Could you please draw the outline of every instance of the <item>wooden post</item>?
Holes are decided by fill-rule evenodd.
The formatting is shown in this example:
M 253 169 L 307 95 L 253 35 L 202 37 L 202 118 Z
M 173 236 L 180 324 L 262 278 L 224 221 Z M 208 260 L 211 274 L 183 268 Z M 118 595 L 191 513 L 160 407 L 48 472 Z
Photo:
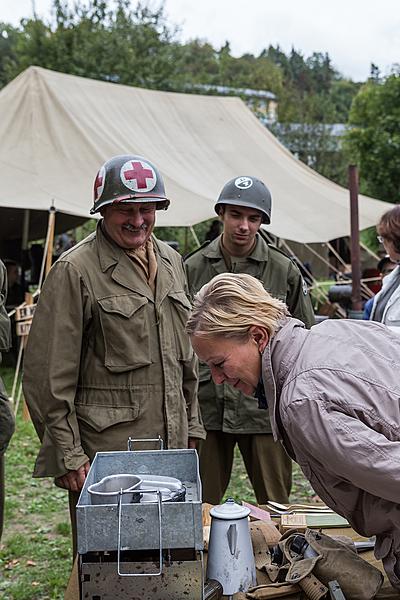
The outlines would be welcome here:
M 52 206 L 49 210 L 48 232 L 47 243 L 47 250 L 45 272 L 45 277 L 46 277 L 52 265 L 53 250 L 54 242 L 55 218 L 55 208 Z
M 350 201 L 351 254 L 352 276 L 352 310 L 362 312 L 361 287 L 361 265 L 360 254 L 359 231 L 358 191 L 358 171 L 356 165 L 350 165 L 348 172 L 349 181 Z

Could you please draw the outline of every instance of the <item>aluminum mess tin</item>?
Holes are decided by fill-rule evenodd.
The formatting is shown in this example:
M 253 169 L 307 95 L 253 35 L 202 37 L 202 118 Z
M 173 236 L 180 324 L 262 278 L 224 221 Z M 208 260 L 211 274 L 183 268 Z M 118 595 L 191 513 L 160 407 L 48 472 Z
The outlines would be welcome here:
M 124 502 L 139 502 L 140 498 L 140 493 L 134 491 L 142 485 L 142 479 L 135 475 L 127 474 L 117 474 L 104 477 L 98 482 L 93 484 L 88 487 L 91 503 L 96 505 L 103 504 L 113 504 L 118 502 L 120 489 L 124 491 Z
M 107 477 L 120 474 L 133 474 L 145 480 L 155 480 L 150 476 L 161 475 L 179 479 L 186 490 L 185 501 L 175 502 L 162 502 L 161 518 L 162 542 L 163 548 L 177 549 L 192 548 L 196 550 L 203 550 L 201 491 L 197 450 L 157 450 L 108 452 L 96 453 L 76 507 L 77 523 L 77 546 L 79 555 L 91 552 L 110 552 L 118 550 L 118 503 L 94 505 L 87 488 Z M 122 494 L 121 516 L 121 550 L 151 550 L 159 547 L 160 535 L 159 507 L 157 502 L 131 503 L 126 500 Z

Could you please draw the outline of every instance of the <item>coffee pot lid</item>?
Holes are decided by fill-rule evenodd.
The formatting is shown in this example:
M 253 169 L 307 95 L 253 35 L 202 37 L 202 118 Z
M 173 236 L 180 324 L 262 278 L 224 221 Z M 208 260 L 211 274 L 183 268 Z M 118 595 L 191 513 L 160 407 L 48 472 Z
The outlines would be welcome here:
M 214 507 L 210 510 L 210 515 L 215 518 L 229 520 L 239 519 L 247 517 L 250 513 L 250 509 L 246 507 L 240 505 L 235 502 L 233 498 L 228 498 L 225 503 Z

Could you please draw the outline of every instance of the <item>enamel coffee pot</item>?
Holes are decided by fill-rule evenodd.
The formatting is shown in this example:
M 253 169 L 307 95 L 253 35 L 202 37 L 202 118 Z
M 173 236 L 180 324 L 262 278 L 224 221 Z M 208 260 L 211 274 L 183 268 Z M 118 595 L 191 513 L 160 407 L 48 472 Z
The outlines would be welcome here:
M 210 514 L 212 518 L 208 553 L 207 572 L 207 578 L 219 581 L 223 588 L 223 594 L 229 596 L 239 592 L 245 592 L 251 587 L 256 585 L 256 577 L 255 564 L 248 520 L 249 509 L 239 505 L 230 497 L 225 503 L 211 509 Z

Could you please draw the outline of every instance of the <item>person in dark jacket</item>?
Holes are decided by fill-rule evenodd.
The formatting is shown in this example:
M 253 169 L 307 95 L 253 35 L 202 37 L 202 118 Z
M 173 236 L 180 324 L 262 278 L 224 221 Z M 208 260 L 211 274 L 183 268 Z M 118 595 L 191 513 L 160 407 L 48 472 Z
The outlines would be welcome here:
M 4 469 L 4 455 L 15 428 L 15 423 L 13 413 L 2 381 L 0 377 L 0 540 L 2 535 L 3 525 L 4 504 L 5 492 Z M 1 352 L 9 350 L 11 343 L 11 335 L 10 322 L 5 307 L 7 295 L 7 276 L 5 264 L 0 260 L 0 364 L 1 362 Z

